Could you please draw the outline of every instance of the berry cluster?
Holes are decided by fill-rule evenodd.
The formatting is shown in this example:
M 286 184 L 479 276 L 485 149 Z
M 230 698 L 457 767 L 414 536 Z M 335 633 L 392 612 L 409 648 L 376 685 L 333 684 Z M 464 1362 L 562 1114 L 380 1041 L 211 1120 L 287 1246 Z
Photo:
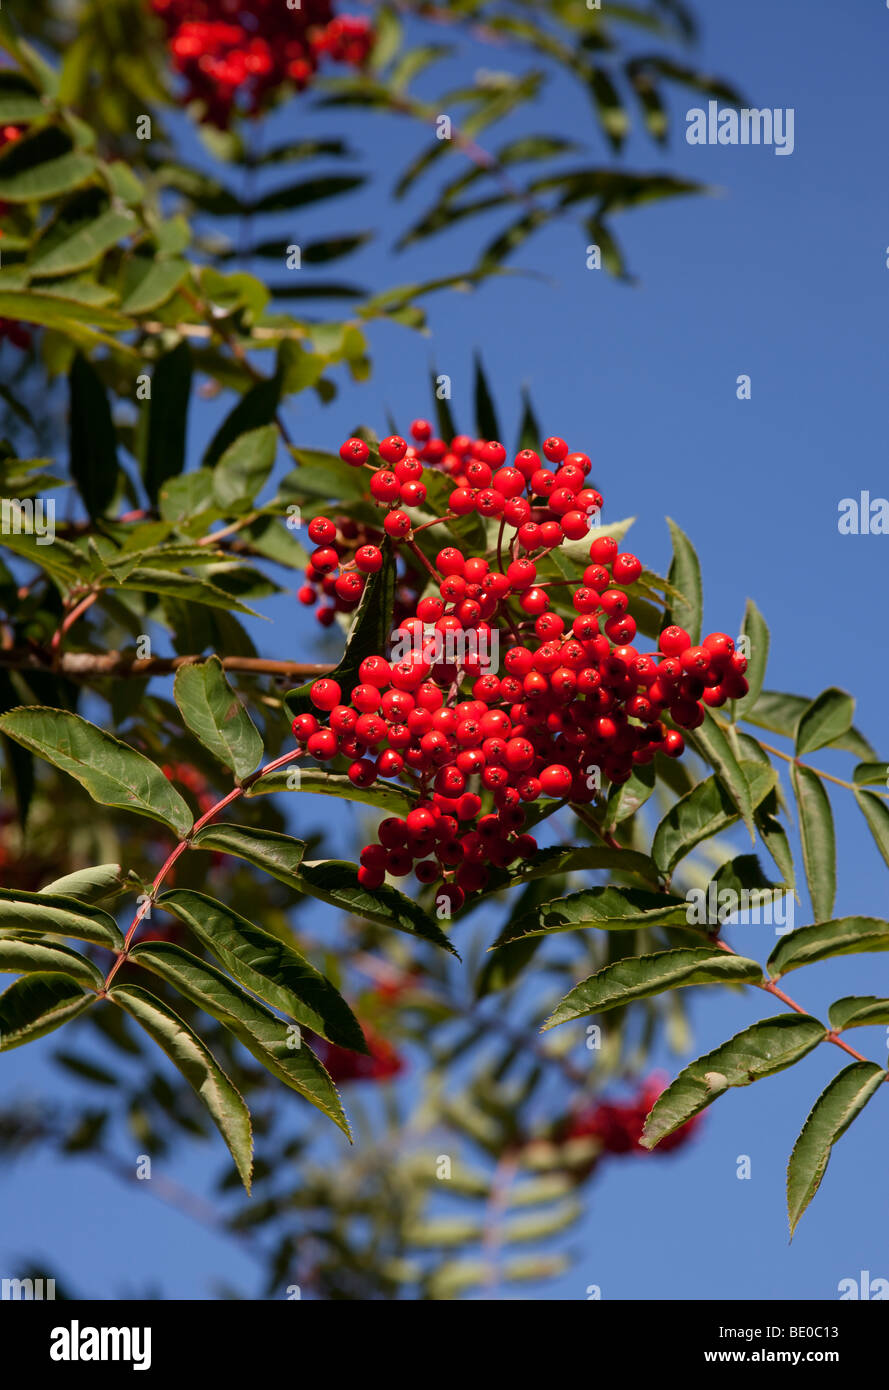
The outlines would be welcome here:
M 412 425 L 413 445 L 394 435 L 381 441 L 378 467 L 366 442 L 352 437 L 339 451 L 347 463 L 368 470 L 369 496 L 385 510 L 381 530 L 422 564 L 431 579 L 411 614 L 395 620 L 391 651 L 367 656 L 350 691 L 328 677 L 314 682 L 309 695 L 317 713 L 302 713 L 293 722 L 293 734 L 317 762 L 346 758 L 352 784 L 368 788 L 380 778 L 399 778 L 420 795 L 408 815 L 382 820 L 377 843 L 363 847 L 358 876 L 370 890 L 413 871 L 422 884 L 439 884 L 438 909 L 451 915 L 488 882 L 491 867 L 505 869 L 535 853 L 536 841 L 523 831 L 526 805 L 543 796 L 580 804 L 592 802 L 606 781 L 618 786 L 658 753 L 679 758 L 685 749 L 681 731 L 703 723 L 705 705 L 717 706 L 746 693 L 745 660 L 725 633 L 710 633 L 699 646 L 675 623 L 663 628 L 654 654 L 638 651 L 629 591 L 642 575 L 642 563 L 608 535 L 595 535 L 581 582 L 541 577 L 537 569 L 566 540 L 580 540 L 596 527 L 602 496 L 587 483 L 592 461 L 555 436 L 542 443 L 543 456 L 524 448 L 509 466 L 502 444 L 460 436 L 447 445 L 433 438 L 428 421 Z M 334 594 L 343 605 L 356 603 L 367 578 L 384 563 L 380 546 L 364 545 L 346 562 L 333 546 L 337 527 L 325 516 L 310 523 L 312 571 L 324 575 L 339 567 Z M 500 523 L 493 561 L 448 544 L 432 560 L 419 548 L 414 534 L 473 511 Z M 407 510 L 425 502 L 424 465 L 449 473 L 454 484 L 445 516 L 417 525 Z M 566 618 L 550 605 L 567 589 Z M 505 648 L 501 675 L 495 667 L 502 637 Z
M 334 1082 L 340 1083 L 358 1080 L 382 1081 L 390 1079 L 404 1070 L 405 1062 L 394 1046 L 367 1024 L 363 1024 L 362 1029 L 370 1054 L 358 1053 L 332 1043 L 320 1037 L 311 1037 L 311 1043 Z
M 632 1152 L 643 1154 L 662 1154 L 682 1146 L 689 1140 L 703 1117 L 696 1115 L 659 1142 L 655 1149 L 649 1151 L 640 1143 L 646 1117 L 664 1088 L 664 1080 L 657 1075 L 643 1081 L 636 1095 L 626 1102 L 599 1102 L 577 1112 L 563 1127 L 561 1137 L 564 1141 L 579 1139 L 595 1139 L 602 1154 L 620 1155 Z
M 209 123 L 227 129 L 235 109 L 252 116 L 258 114 L 277 90 L 288 83 L 300 90 L 307 86 L 324 57 L 358 67 L 366 61 L 375 38 L 368 20 L 334 16 L 330 0 L 303 0 L 295 8 L 280 0 L 151 0 L 152 7 L 166 25 L 168 48 L 174 65 L 187 81 L 186 101 L 200 101 Z

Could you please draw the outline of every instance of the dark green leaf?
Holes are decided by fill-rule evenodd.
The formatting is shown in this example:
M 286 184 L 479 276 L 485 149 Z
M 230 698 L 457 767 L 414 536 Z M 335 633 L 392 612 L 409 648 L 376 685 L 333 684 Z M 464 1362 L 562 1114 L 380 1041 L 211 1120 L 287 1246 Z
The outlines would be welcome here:
M 829 918 L 832 912 L 836 893 L 836 846 L 833 816 L 830 802 L 820 779 L 814 771 L 794 762 L 791 766 L 791 780 L 799 811 L 800 831 L 806 877 L 815 917 L 820 920 Z
M 818 923 L 798 929 L 782 938 L 771 953 L 766 965 L 772 978 L 778 978 L 789 971 L 834 956 L 865 952 L 878 952 L 889 950 L 889 923 L 878 918 L 853 916 Z
M 787 1172 L 787 1199 L 791 1238 L 801 1217 L 817 1191 L 826 1172 L 832 1149 L 887 1077 L 886 1071 L 872 1062 L 853 1062 L 834 1078 L 820 1095 L 807 1119 L 791 1154 Z
M 454 955 L 458 954 L 436 922 L 410 898 L 387 885 L 375 890 L 368 889 L 359 884 L 356 865 L 346 861 L 331 860 L 302 863 L 299 876 L 301 889 L 304 893 L 336 906 L 355 916 L 402 931 L 441 947 Z
M 889 999 L 872 996 L 848 996 L 831 1003 L 829 1010 L 829 1019 L 831 1027 L 838 1032 L 850 1027 L 856 1027 L 876 1025 L 889 1025 Z
M 123 948 L 123 938 L 112 916 L 100 908 L 89 905 L 75 896 L 52 893 L 47 889 L 39 893 L 32 893 L 17 889 L 0 889 L 0 929 L 11 932 L 15 931 L 32 932 L 87 941 L 117 951 Z
M 182 839 L 191 829 L 192 818 L 186 803 L 154 763 L 93 724 L 70 712 L 39 707 L 23 707 L 0 715 L 0 730 L 37 755 L 75 778 L 96 802 L 136 812 L 168 826 Z
M 846 734 L 851 727 L 855 705 L 854 698 L 837 688 L 829 688 L 816 697 L 800 717 L 796 734 L 796 753 L 798 757 L 834 742 Z
M 239 782 L 255 770 L 263 755 L 263 741 L 249 714 L 228 682 L 218 657 L 214 656 L 206 661 L 179 667 L 174 682 L 174 695 L 184 722 L 211 753 L 232 770 Z
M 271 472 L 274 463 L 277 444 L 277 428 L 273 425 L 267 425 L 243 434 L 226 449 L 214 467 L 213 478 L 214 497 L 217 505 L 224 512 L 239 511 L 253 504 Z
M 107 395 L 98 374 L 86 358 L 79 352 L 74 359 L 69 378 L 70 396 L 69 429 L 70 469 L 90 517 L 102 516 L 115 496 L 118 480 L 118 464 L 116 446 L 116 436 Z
M 683 1069 L 657 1100 L 645 1123 L 641 1146 L 651 1149 L 662 1139 L 708 1106 L 729 1088 L 745 1086 L 763 1077 L 775 1074 L 798 1061 L 824 1039 L 827 1030 L 818 1020 L 805 1014 L 789 1013 L 759 1021 Z
M 497 947 L 525 937 L 592 927 L 614 930 L 633 930 L 652 926 L 687 925 L 688 905 L 687 900 L 646 890 L 607 885 L 589 889 L 543 904 L 538 908 L 507 923 L 496 942 Z
M 480 437 L 492 441 L 499 441 L 500 435 L 496 412 L 490 390 L 480 357 L 477 356 L 475 362 L 475 412 L 476 428 Z
M 97 1001 L 95 994 L 85 992 L 76 980 L 60 973 L 29 974 L 15 981 L 0 997 L 0 1052 L 28 1043 L 50 1032 L 82 1013 Z
M 638 957 L 629 957 L 607 966 L 577 986 L 562 1000 L 543 1026 L 545 1030 L 574 1019 L 601 1012 L 678 987 L 708 983 L 759 983 L 762 978 L 762 970 L 757 962 L 711 947 L 668 950 Z
M 682 596 L 673 601 L 666 616 L 666 624 L 677 623 L 689 633 L 693 644 L 700 642 L 703 600 L 700 564 L 693 545 L 678 525 L 668 518 L 673 546 L 673 556 L 668 574 L 668 581 Z
M 132 985 L 114 985 L 107 997 L 128 1012 L 160 1046 L 207 1106 L 231 1153 L 246 1190 L 250 1191 L 253 1146 L 250 1114 L 242 1097 L 204 1044 L 178 1015 L 146 990 Z M 137 948 L 144 953 L 148 947 Z
M 367 1052 L 360 1026 L 343 998 L 332 984 L 289 944 L 255 926 L 237 913 L 204 894 L 188 890 L 173 890 L 163 894 L 158 903 L 186 924 L 205 948 L 243 984 L 271 1005 L 332 1042 L 355 1051 Z
M 148 413 L 142 462 L 142 474 L 149 500 L 156 504 L 161 486 L 169 479 L 182 473 L 185 469 L 188 410 L 191 395 L 192 357 L 188 342 L 184 340 L 157 360 L 151 379 L 151 397 L 142 408 Z
M 864 815 L 878 848 L 885 862 L 889 865 L 889 808 L 883 798 L 865 790 L 856 790 L 855 798 Z
M 176 946 L 167 943 L 151 942 L 135 947 L 132 956 L 135 963 L 152 970 L 200 1008 L 221 1023 L 274 1075 L 331 1118 L 348 1137 L 349 1129 L 335 1086 L 314 1053 L 291 1028 L 214 967 Z
M 745 675 L 749 688 L 747 695 L 741 699 L 732 702 L 733 720 L 743 717 L 754 707 L 761 692 L 766 671 L 770 642 L 769 629 L 762 614 L 753 600 L 748 599 L 742 624 L 741 635 L 748 639 L 749 647 L 748 663 Z
M 53 944 L 30 940 L 17 940 L 13 938 L 0 938 L 0 972 L 19 974 L 50 973 L 62 973 L 96 991 L 102 989 L 104 978 L 100 971 L 86 957 L 62 944 Z
M 735 803 L 715 775 L 698 784 L 671 807 L 657 827 L 652 847 L 652 858 L 662 872 L 670 873 L 678 862 L 699 843 L 725 830 L 738 819 L 738 811 Z M 752 806 L 758 806 L 777 781 L 777 772 L 763 764 L 745 760 L 738 764 L 749 784 Z

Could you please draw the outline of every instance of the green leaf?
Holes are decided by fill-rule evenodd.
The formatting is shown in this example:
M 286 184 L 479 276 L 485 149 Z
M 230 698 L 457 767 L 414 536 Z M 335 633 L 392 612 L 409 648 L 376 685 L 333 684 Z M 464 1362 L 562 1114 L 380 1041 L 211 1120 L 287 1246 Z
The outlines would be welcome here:
M 826 1034 L 825 1026 L 809 1015 L 788 1013 L 761 1020 L 742 1031 L 720 1046 L 684 1068 L 658 1099 L 646 1120 L 641 1145 L 651 1150 L 662 1139 L 708 1106 L 729 1088 L 745 1086 L 763 1077 L 775 1074 L 798 1061 L 822 1041 Z
M 52 1031 L 82 1013 L 96 1002 L 96 995 L 84 991 L 77 981 L 64 974 L 55 973 L 28 974 L 15 981 L 0 997 L 0 1052 L 28 1043 Z
M 300 467 L 285 476 L 280 485 L 281 496 L 284 500 L 314 498 L 325 501 L 336 500 L 342 502 L 358 501 L 365 496 L 366 486 L 362 472 L 345 463 L 335 455 L 330 455 L 320 451 L 293 448 L 290 452 Z
M 117 312 L 90 305 L 77 298 L 73 290 L 69 296 L 47 292 L 48 286 L 42 286 L 43 292 L 0 292 L 0 316 L 59 330 L 67 334 L 77 343 L 85 342 L 92 343 L 99 341 L 98 337 L 87 328 L 87 324 L 112 333 L 126 332 L 133 326 L 129 320 Z
M 657 880 L 657 870 L 648 855 L 622 847 L 614 848 L 600 845 L 560 846 L 546 847 L 537 851 L 513 871 L 496 871 L 490 876 L 485 895 L 522 884 L 533 879 L 546 878 L 558 874 L 601 869 L 614 869 L 622 872 L 638 874 L 650 880 Z
M 799 719 L 808 708 L 811 702 L 809 698 L 780 692 L 763 690 L 753 708 L 745 710 L 744 718 L 748 722 L 791 739 L 795 738 Z M 862 760 L 876 760 L 876 754 L 866 739 L 853 727 L 835 741 L 831 746 L 850 753 Z
M 171 523 L 183 523 L 213 510 L 213 476 L 210 468 L 202 468 L 165 480 L 158 489 L 158 500 L 161 519 Z
M 889 865 L 889 808 L 883 798 L 867 791 L 855 790 L 855 798 L 867 822 L 877 846 L 885 862 Z
M 213 656 L 206 661 L 183 666 L 178 669 L 174 682 L 174 697 L 185 724 L 211 753 L 234 772 L 236 778 L 241 781 L 256 769 L 263 755 L 263 741 L 249 714 L 227 680 L 219 657 Z
M 567 1021 L 597 1013 L 675 988 L 704 983 L 759 983 L 762 978 L 762 970 L 757 962 L 715 948 L 701 947 L 669 950 L 621 960 L 605 967 L 578 985 L 565 996 L 543 1026 L 544 1031 Z
M 784 828 L 776 817 L 777 805 L 777 793 L 772 790 L 756 810 L 755 822 L 760 835 L 769 853 L 780 871 L 783 880 L 789 889 L 795 889 L 795 869 L 789 839 Z
M 359 188 L 365 181 L 365 175 L 334 175 L 308 179 L 277 189 L 262 196 L 248 206 L 248 210 L 257 213 L 288 211 L 339 196 Z
M 522 394 L 523 413 L 519 433 L 517 452 L 527 448 L 535 451 L 539 448 L 543 436 L 535 413 L 530 395 L 527 389 L 523 389 Z
M 171 259 L 160 261 L 146 261 L 145 271 L 123 299 L 121 306 L 122 312 L 135 318 L 159 308 L 170 298 L 189 275 L 190 267 L 184 260 Z
M 674 600 L 666 616 L 667 625 L 677 623 L 690 633 L 693 645 L 700 642 L 703 601 L 701 574 L 699 561 L 692 543 L 676 523 L 667 517 L 673 545 L 673 556 L 668 574 L 668 581 L 682 596 Z
M 799 812 L 800 832 L 806 878 L 815 917 L 821 920 L 831 917 L 836 893 L 836 846 L 833 816 L 829 799 L 820 779 L 813 770 L 793 762 L 791 766 L 791 780 Z
M 848 1066 L 829 1083 L 813 1106 L 790 1156 L 787 1173 L 787 1199 L 791 1238 L 801 1217 L 817 1191 L 825 1174 L 834 1144 L 840 1139 L 886 1078 L 888 1072 L 874 1063 L 857 1061 Z
M 475 363 L 475 412 L 476 428 L 480 437 L 492 441 L 499 441 L 500 434 L 496 411 L 491 393 L 480 357 L 476 356 Z
M 670 873 L 679 861 L 699 843 L 725 830 L 739 818 L 737 806 L 717 777 L 713 776 L 695 786 L 670 808 L 657 827 L 652 846 L 652 858 L 662 873 Z M 738 765 L 748 782 L 752 805 L 756 807 L 776 784 L 778 775 L 772 767 L 743 759 Z
M 224 823 L 217 825 L 208 825 L 195 836 L 192 843 L 195 848 L 217 851 L 244 859 L 288 885 L 300 890 L 299 870 L 306 848 L 305 842 L 279 832 L 265 828 Z
M 330 678 L 338 683 L 344 691 L 351 690 L 358 682 L 358 670 L 365 657 L 386 652 L 392 626 L 396 575 L 396 568 L 391 542 L 386 538 L 382 544 L 383 563 L 380 569 L 370 577 L 366 585 L 350 631 L 342 658 Z M 310 680 L 302 686 L 286 693 L 285 704 L 291 719 L 300 714 L 314 709 L 309 693 L 315 680 Z
M 0 972 L 19 974 L 50 973 L 62 973 L 96 991 L 103 989 L 104 977 L 94 964 L 79 953 L 61 944 L 52 944 L 30 940 L 25 941 L 8 938 L 0 938 Z
M 611 930 L 632 930 L 655 926 L 683 926 L 687 924 L 688 904 L 685 899 L 646 890 L 607 885 L 586 890 L 542 904 L 531 912 L 517 917 L 506 925 L 495 943 L 495 948 L 526 937 L 554 932 L 595 927 Z
M 801 756 L 832 743 L 843 736 L 851 728 L 855 705 L 854 699 L 844 691 L 831 687 L 822 692 L 808 707 L 800 717 L 796 733 L 796 755 Z
M 284 766 L 261 778 L 247 790 L 247 797 L 285 791 L 327 795 L 369 805 L 382 812 L 403 817 L 413 808 L 419 794 L 399 785 L 378 782 L 369 788 L 355 787 L 346 775 L 329 773 L 321 769 L 288 767 Z M 299 785 L 293 785 L 291 779 L 294 772 L 298 773 Z
M 847 1028 L 877 1025 L 889 1025 L 889 999 L 872 996 L 847 996 L 832 1003 L 829 1008 L 829 1021 L 832 1028 L 838 1032 Z
M 889 789 L 889 764 L 878 762 L 864 762 L 858 764 L 853 771 L 853 781 L 858 785 L 880 785 L 885 789 Z
M 225 1026 L 266 1069 L 327 1115 L 349 1138 L 349 1129 L 335 1086 L 321 1063 L 309 1047 L 285 1022 L 249 996 L 236 984 L 211 965 L 168 943 L 148 942 L 133 948 L 132 959 L 160 976 L 196 1005 Z M 110 998 L 119 993 L 113 989 Z
M 85 269 L 97 261 L 123 238 L 133 232 L 138 224 L 133 214 L 111 210 L 103 213 L 35 259 L 29 267 L 32 277 L 40 277 L 70 274 Z
M 751 841 L 755 840 L 753 816 L 754 807 L 747 777 L 737 759 L 728 739 L 710 711 L 706 709 L 704 723 L 693 732 L 689 731 L 689 740 L 697 753 L 714 768 L 722 784 L 728 792 L 750 833 Z
M 256 617 L 255 611 L 215 584 L 192 575 L 166 570 L 144 567 L 140 567 L 129 572 L 119 585 L 120 589 L 158 594 L 186 602 L 195 603 Z
M 100 908 L 91 906 L 78 898 L 49 892 L 32 893 L 17 889 L 0 889 L 0 928 L 4 931 L 22 931 L 82 940 L 116 951 L 123 949 L 124 942 L 113 916 Z
M 193 821 L 188 806 L 157 766 L 144 756 L 96 726 L 71 712 L 40 707 L 21 707 L 0 716 L 0 731 L 80 782 L 96 802 L 135 812 L 167 826 L 181 839 L 190 831 Z
M 240 511 L 252 505 L 267 479 L 274 465 L 277 442 L 277 428 L 273 425 L 266 425 L 242 435 L 227 448 L 215 465 L 213 473 L 213 491 L 216 504 L 223 512 Z
M 348 861 L 329 860 L 302 863 L 299 875 L 301 892 L 340 908 L 356 917 L 391 927 L 434 944 L 459 957 L 457 952 L 436 922 L 410 898 L 388 885 L 372 891 L 359 884 L 357 867 Z
M 330 981 L 289 944 L 257 927 L 228 907 L 201 893 L 183 889 L 169 891 L 161 896 L 158 904 L 185 923 L 205 948 L 243 984 L 271 1005 L 332 1042 L 355 1051 L 367 1052 L 361 1028 L 345 1001 Z
M 80 900 L 86 903 L 98 903 L 106 899 L 118 896 L 125 888 L 123 868 L 115 863 L 108 863 L 72 872 L 44 886 L 40 891 L 40 896 L 50 895 L 63 896 Z
M 11 203 L 43 202 L 74 190 L 92 178 L 96 170 L 96 162 L 91 156 L 79 152 L 71 151 L 58 157 L 15 171 L 7 170 L 12 158 L 3 161 L 3 173 L 0 177 L 0 201 Z
M 635 768 L 629 779 L 621 785 L 611 787 L 606 805 L 603 828 L 611 831 L 619 824 L 633 815 L 650 797 L 654 789 L 656 778 L 656 771 L 653 764 L 643 765 Z
M 274 377 L 257 382 L 248 389 L 219 427 L 205 450 L 202 461 L 204 467 L 213 468 L 221 459 L 229 447 L 233 445 L 247 432 L 270 425 L 276 420 L 283 387 L 282 377 L 277 372 Z
M 163 1050 L 206 1105 L 230 1150 L 245 1189 L 250 1192 L 253 1159 L 252 1129 L 249 1111 L 242 1097 L 205 1045 L 179 1016 L 148 991 L 134 985 L 114 985 L 108 993 L 108 998 L 129 1013 Z M 144 953 L 148 948 L 143 945 L 139 950 Z
M 99 517 L 107 510 L 117 491 L 118 471 L 116 436 L 107 395 L 100 378 L 88 360 L 80 352 L 74 358 L 69 377 L 70 399 L 69 427 L 70 466 L 72 475 L 91 518 Z
M 762 614 L 752 599 L 748 598 L 740 635 L 747 637 L 749 644 L 748 664 L 745 675 L 749 688 L 747 695 L 731 703 L 733 721 L 745 716 L 754 707 L 762 689 L 767 665 L 770 643 L 770 635 L 768 627 Z
M 173 349 L 159 357 L 152 374 L 150 400 L 145 403 L 144 447 L 141 452 L 142 475 L 150 502 L 157 504 L 160 487 L 169 479 L 181 474 L 185 469 L 188 413 L 191 393 L 192 371 L 192 355 L 187 341 L 183 340 Z
M 874 917 L 852 916 L 818 923 L 798 929 L 782 938 L 769 956 L 767 968 L 772 978 L 777 979 L 791 970 L 834 956 L 865 952 L 878 952 L 889 950 L 889 922 Z

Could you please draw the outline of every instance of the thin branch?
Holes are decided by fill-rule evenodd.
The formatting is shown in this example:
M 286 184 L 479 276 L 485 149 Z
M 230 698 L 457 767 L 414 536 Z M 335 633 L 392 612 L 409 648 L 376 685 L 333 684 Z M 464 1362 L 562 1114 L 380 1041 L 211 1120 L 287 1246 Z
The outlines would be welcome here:
M 208 658 L 203 654 L 193 654 L 170 657 L 139 658 L 117 651 L 104 653 L 82 652 L 62 652 L 55 664 L 55 670 L 74 680 L 88 680 L 106 677 L 132 678 L 174 674 L 181 667 L 200 663 Z M 303 679 L 326 675 L 336 667 L 331 663 L 312 663 L 234 656 L 220 658 L 224 669 L 248 674 Z M 0 667 L 23 670 L 46 671 L 50 664 L 43 651 L 20 648 L 0 649 Z

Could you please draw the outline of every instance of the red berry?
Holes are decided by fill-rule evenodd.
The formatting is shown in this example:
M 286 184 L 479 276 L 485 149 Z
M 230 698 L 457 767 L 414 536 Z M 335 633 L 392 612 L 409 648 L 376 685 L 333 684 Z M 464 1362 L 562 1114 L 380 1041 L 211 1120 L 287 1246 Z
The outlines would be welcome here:
M 380 456 L 386 463 L 393 464 L 400 462 L 405 456 L 408 447 L 405 440 L 395 434 L 386 438 L 380 443 L 379 450 Z
M 355 552 L 355 562 L 358 569 L 364 574 L 370 575 L 379 571 L 382 566 L 383 559 L 381 550 L 375 545 L 368 544 L 361 547 Z
M 392 503 L 400 498 L 400 482 L 394 473 L 383 468 L 372 473 L 370 480 L 370 491 L 375 500 L 384 503 Z
M 362 467 L 369 457 L 369 449 L 367 444 L 361 439 L 354 437 L 346 441 L 340 448 L 340 457 L 351 466 Z
M 404 511 L 394 510 L 387 513 L 383 524 L 386 532 L 392 539 L 400 539 L 406 536 L 412 529 L 412 524 L 410 518 Z
M 336 527 L 332 521 L 323 516 L 317 516 L 309 523 L 308 530 L 309 537 L 316 546 L 329 545 L 336 539 Z
M 629 553 L 622 553 L 615 556 L 612 566 L 612 573 L 615 583 L 627 585 L 635 583 L 639 578 L 642 572 L 642 565 L 636 556 Z
M 556 436 L 552 436 L 544 440 L 542 447 L 544 455 L 550 462 L 560 462 L 565 459 L 568 453 L 568 446 L 564 440 Z
M 316 708 L 327 711 L 331 710 L 334 706 L 339 704 L 341 700 L 341 689 L 337 682 L 328 678 L 321 678 L 313 683 L 309 692 L 310 699 Z
M 590 558 L 595 564 L 610 566 L 618 553 L 618 545 L 614 538 L 609 536 L 598 536 L 592 543 L 590 549 Z
M 658 643 L 660 651 L 667 657 L 678 657 L 691 646 L 691 638 L 685 630 L 676 624 L 671 624 L 661 632 Z

